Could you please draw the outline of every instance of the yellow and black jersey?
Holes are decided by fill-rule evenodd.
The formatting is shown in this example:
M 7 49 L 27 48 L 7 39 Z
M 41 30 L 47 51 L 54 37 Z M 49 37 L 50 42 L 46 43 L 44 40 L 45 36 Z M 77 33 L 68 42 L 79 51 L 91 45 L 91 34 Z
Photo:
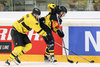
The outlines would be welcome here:
M 45 18 L 45 24 L 51 29 L 55 32 L 57 32 L 57 31 L 59 28 L 59 23 L 60 25 L 62 21 L 60 17 L 58 16 L 57 15 L 54 11 L 53 13 L 53 9 L 55 9 L 55 5 L 53 4 L 49 4 L 48 7 L 50 12 L 49 13 Z
M 24 16 L 19 20 L 18 20 L 14 23 L 13 24 L 13 25 L 16 29 L 17 31 L 23 34 L 25 34 L 31 30 L 32 29 L 36 31 L 39 35 L 46 36 L 47 34 L 40 26 L 39 22 L 38 22 L 36 18 L 35 20 L 35 17 L 31 14 L 33 13 L 30 13 Z

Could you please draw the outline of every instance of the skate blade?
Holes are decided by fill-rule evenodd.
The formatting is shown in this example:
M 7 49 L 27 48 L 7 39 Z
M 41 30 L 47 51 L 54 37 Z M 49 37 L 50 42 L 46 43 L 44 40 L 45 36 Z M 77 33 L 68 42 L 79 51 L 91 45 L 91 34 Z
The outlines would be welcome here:
M 9 64 L 5 63 L 5 66 L 11 66 Z
M 16 61 L 12 61 L 17 65 L 21 64 Z

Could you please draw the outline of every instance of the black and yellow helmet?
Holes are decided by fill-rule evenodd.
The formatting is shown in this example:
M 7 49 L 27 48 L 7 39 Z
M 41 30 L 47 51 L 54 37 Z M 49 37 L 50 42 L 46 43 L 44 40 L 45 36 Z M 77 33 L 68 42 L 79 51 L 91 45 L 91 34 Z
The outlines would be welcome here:
M 56 6 L 55 4 L 51 3 L 49 5 L 48 3 L 48 8 L 51 13 L 53 9 L 54 10 Z

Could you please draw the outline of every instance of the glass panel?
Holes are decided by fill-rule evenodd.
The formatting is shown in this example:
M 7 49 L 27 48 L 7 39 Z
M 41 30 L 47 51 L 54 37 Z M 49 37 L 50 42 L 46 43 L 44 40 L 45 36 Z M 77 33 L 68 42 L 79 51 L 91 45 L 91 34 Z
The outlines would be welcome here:
M 69 9 L 72 11 L 85 11 L 87 3 L 86 0 L 67 0 L 67 2 L 69 5 Z
M 0 11 L 30 11 L 35 7 L 36 7 L 43 11 L 48 11 L 47 5 L 50 3 L 53 3 L 57 5 L 61 5 L 66 7 L 69 11 L 100 11 L 100 0 L 0 0 Z
M 25 4 L 24 6 L 25 0 L 13 0 L 13 10 L 16 11 L 24 11 L 25 9 Z
M 0 11 L 8 11 L 9 10 L 10 0 L 6 1 L 8 0 L 0 0 Z

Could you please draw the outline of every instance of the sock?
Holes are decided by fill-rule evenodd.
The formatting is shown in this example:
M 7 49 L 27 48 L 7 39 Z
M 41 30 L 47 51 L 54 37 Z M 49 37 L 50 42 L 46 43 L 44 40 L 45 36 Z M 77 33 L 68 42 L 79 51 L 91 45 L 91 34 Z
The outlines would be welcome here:
M 54 55 L 54 50 L 49 50 L 51 56 Z
M 10 62 L 14 60 L 13 59 L 17 56 L 18 56 L 18 54 L 22 51 L 23 47 L 21 46 L 17 46 L 17 48 L 16 46 L 10 55 L 8 59 Z
M 14 52 L 12 52 L 9 57 L 8 59 L 10 62 L 14 60 L 13 59 L 17 56 Z
M 50 55 L 54 55 L 54 45 L 53 47 L 52 45 L 48 47 L 48 52 L 49 50 Z
M 48 47 L 46 47 L 45 55 L 48 56 L 50 55 L 50 53 L 48 49 Z

